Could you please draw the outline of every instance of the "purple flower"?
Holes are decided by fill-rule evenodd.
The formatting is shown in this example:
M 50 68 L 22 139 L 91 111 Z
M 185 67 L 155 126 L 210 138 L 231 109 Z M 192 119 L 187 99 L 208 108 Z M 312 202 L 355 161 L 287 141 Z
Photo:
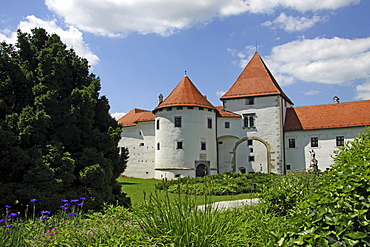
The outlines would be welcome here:
M 39 201 L 36 199 L 31 199 L 30 201 L 31 203 Z
M 82 207 L 84 205 L 81 203 L 75 205 Z
M 79 200 L 70 200 L 70 203 L 75 203 L 79 202 Z
M 68 215 L 69 217 L 76 216 L 76 214 L 74 213 L 72 213 Z
M 70 205 L 70 203 L 66 203 L 65 202 L 64 207 L 69 207 Z
M 84 197 L 80 197 L 80 200 L 86 200 L 86 198 Z
M 64 211 L 68 210 L 69 208 L 64 206 L 60 206 L 60 208 Z
M 49 215 L 52 213 L 49 211 L 43 211 L 39 214 L 42 215 L 46 214 Z
M 8 205 L 5 205 L 5 209 L 6 208 L 10 209 L 12 207 Z
M 62 199 L 61 201 L 65 203 L 68 203 L 68 200 Z
M 41 216 L 40 219 L 43 220 L 47 219 L 47 217 L 45 216 Z
M 13 226 L 11 225 L 9 225 L 4 228 L 13 228 Z
M 7 216 L 9 217 L 15 217 L 19 216 L 15 213 L 12 213 Z
M 6 221 L 2 219 L 1 218 L 0 223 L 5 223 Z

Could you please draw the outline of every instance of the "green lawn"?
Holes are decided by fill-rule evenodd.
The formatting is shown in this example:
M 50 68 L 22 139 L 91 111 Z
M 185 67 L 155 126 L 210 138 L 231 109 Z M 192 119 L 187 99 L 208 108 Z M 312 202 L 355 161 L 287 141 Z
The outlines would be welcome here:
M 156 190 L 154 185 L 162 181 L 161 180 L 151 179 L 144 179 L 129 177 L 121 177 L 117 180 L 122 186 L 122 191 L 128 194 L 131 199 L 132 205 L 142 204 L 144 201 L 144 196 L 147 197 L 151 194 L 156 193 L 160 195 L 165 195 L 165 192 Z M 253 198 L 258 197 L 258 194 L 251 194 L 247 194 L 229 195 L 207 197 L 207 200 L 210 200 L 212 202 L 234 200 Z M 200 205 L 205 203 L 205 196 L 196 196 L 196 204 Z M 168 196 L 175 199 L 179 195 L 172 193 L 168 193 Z

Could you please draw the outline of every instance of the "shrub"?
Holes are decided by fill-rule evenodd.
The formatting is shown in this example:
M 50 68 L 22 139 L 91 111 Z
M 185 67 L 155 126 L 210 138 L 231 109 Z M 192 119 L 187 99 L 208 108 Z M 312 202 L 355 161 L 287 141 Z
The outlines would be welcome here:
M 334 159 L 336 163 L 325 174 L 322 181 L 309 199 L 300 205 L 300 209 L 296 215 L 296 219 L 290 231 L 286 233 L 281 233 L 276 236 L 279 238 L 279 245 L 284 246 L 308 245 L 313 246 L 326 246 L 330 245 L 345 246 L 370 246 L 370 213 L 369 209 L 370 205 L 370 133 L 361 133 L 354 141 L 348 143 L 337 152 Z

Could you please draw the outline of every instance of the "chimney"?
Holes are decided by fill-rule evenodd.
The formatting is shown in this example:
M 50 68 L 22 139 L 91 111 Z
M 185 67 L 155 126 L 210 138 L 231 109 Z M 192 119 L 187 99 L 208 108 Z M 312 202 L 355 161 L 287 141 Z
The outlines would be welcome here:
M 334 96 L 333 98 L 333 102 L 334 104 L 341 103 L 339 102 L 340 98 L 336 96 Z
M 158 105 L 162 103 L 163 101 L 163 96 L 161 93 L 158 97 Z

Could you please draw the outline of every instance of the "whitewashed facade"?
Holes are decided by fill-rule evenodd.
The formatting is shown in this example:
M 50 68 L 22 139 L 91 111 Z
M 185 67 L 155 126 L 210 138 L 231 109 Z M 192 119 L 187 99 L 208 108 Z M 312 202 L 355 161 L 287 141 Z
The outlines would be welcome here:
M 352 140 L 370 124 L 370 101 L 340 103 L 337 97 L 333 104 L 316 106 L 294 107 L 292 102 L 283 92 L 258 54 L 256 53 L 234 84 L 221 98 L 223 106 L 215 107 L 201 94 L 188 77 L 184 77 L 173 91 L 165 100 L 160 96 L 159 105 L 152 111 L 135 109 L 117 121 L 123 125 L 122 137 L 118 146 L 128 148 L 129 158 L 124 175 L 143 178 L 170 179 L 181 177 L 194 177 L 231 171 L 247 173 L 261 172 L 266 173 L 283 173 L 299 170 L 308 170 L 313 159 L 310 152 L 314 151 L 319 170 L 323 171 L 333 164 L 332 154 L 346 142 Z

